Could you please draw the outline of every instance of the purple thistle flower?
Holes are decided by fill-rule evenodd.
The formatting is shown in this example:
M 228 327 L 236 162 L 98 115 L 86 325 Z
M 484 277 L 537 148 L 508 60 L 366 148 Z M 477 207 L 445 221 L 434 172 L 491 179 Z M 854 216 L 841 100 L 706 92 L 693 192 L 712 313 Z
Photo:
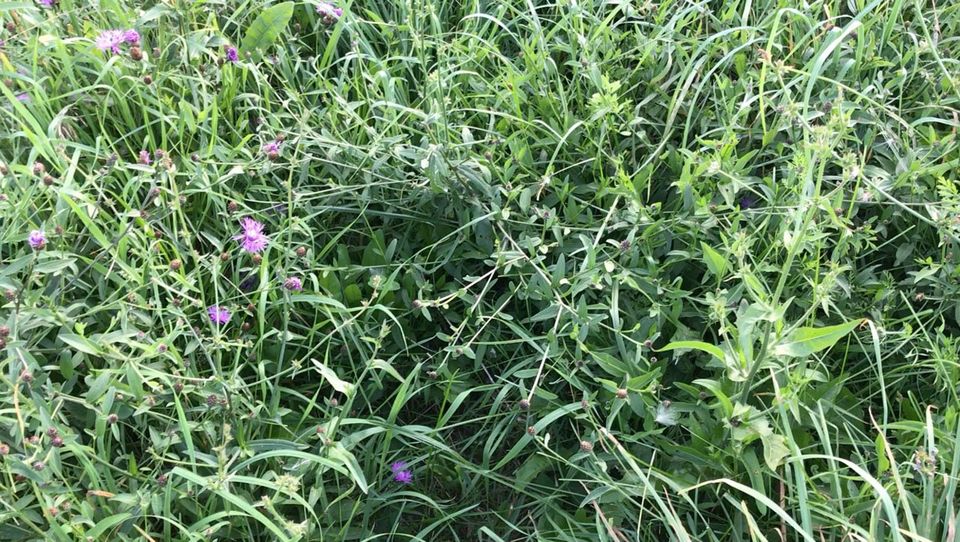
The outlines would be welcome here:
M 252 253 L 259 253 L 268 245 L 268 237 L 263 233 L 264 225 L 257 221 L 250 218 L 244 218 L 241 222 L 243 233 L 232 238 L 238 240 L 245 251 Z
M 131 45 L 139 45 L 141 40 L 140 34 L 136 30 L 132 29 L 129 29 L 123 32 L 123 41 Z
M 262 145 L 262 150 L 271 160 L 275 159 L 279 156 L 280 150 L 280 142 L 275 140 Z
M 42 230 L 34 230 L 29 233 L 28 239 L 28 243 L 33 249 L 38 250 L 42 249 L 46 244 L 47 240 L 45 234 Z
M 399 483 L 404 484 L 408 484 L 412 483 L 413 479 L 411 471 L 407 470 L 402 470 L 394 473 L 394 480 Z
M 144 149 L 139 152 L 139 162 L 144 165 L 150 165 L 152 162 L 150 152 Z
M 26 92 L 22 92 L 15 95 L 16 99 L 22 103 L 28 103 L 30 102 L 30 98 L 28 93 Z
M 297 277 L 288 277 L 284 282 L 284 288 L 291 291 L 299 291 L 303 288 L 301 279 Z
M 239 60 L 238 50 L 234 47 L 230 45 L 225 45 L 224 47 L 225 51 L 225 55 L 227 60 L 232 63 L 238 62 Z
M 228 309 L 215 305 L 208 307 L 208 313 L 211 321 L 215 324 L 223 325 L 228 323 L 231 317 L 231 313 Z
M 120 46 L 124 41 L 125 32 L 118 30 L 105 30 L 95 39 L 95 44 L 98 49 L 104 52 L 110 52 L 114 54 L 120 54 Z
M 325 23 L 330 24 L 340 18 L 343 14 L 342 8 L 337 7 L 332 4 L 325 2 L 320 2 L 316 7 L 316 11 L 323 16 Z
M 752 196 L 749 195 L 742 197 L 739 201 L 740 208 L 743 210 L 752 209 L 756 204 L 756 200 Z
M 404 461 L 398 461 L 390 464 L 390 470 L 395 474 L 406 469 L 408 464 Z
M 53 7 L 55 0 L 38 0 L 39 4 L 44 7 Z

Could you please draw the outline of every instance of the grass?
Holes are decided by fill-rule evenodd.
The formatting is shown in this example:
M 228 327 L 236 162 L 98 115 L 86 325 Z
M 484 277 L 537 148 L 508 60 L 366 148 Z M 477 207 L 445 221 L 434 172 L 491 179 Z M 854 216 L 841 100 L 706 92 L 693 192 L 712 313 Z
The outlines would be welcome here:
M 340 540 L 627 541 L 638 540 L 955 541 L 957 537 L 960 439 L 958 102 L 960 3 L 913 0 L 793 1 L 344 1 L 342 15 L 319 13 L 319 1 L 57 0 L 53 6 L 0 0 L 0 109 L 0 288 L 7 294 L 0 307 L 0 540 Z M 235 239 L 243 217 L 263 222 L 269 245 L 251 255 Z M 93 40 L 107 29 L 136 29 L 142 42 L 100 52 Z M 390 465 L 402 460 L 412 479 L 397 483 Z M 211 322 L 209 306 L 230 310 L 229 323 Z M 46 234 L 42 249 L 27 242 L 34 229 Z

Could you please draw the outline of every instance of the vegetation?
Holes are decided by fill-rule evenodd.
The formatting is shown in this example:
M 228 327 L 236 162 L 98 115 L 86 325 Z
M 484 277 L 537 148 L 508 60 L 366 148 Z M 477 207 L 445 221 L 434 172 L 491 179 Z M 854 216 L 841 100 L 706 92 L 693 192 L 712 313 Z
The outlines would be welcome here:
M 960 151 L 960 3 L 929 0 L 660 0 L 413 0 L 321 2 L 317 0 L 1 0 L 0 174 L 0 540 L 222 540 L 743 541 L 958 540 L 960 390 Z

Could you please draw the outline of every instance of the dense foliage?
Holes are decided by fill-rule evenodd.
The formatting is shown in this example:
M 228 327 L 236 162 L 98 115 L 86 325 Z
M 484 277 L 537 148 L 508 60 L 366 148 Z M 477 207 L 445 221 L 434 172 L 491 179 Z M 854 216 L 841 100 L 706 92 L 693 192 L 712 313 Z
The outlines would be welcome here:
M 926 0 L 745 0 L 741 1 L 639 0 L 357 0 L 334 5 L 316 0 L 0 0 L 0 160 L 0 342 L 0 540 L 482 540 L 487 541 L 956 540 L 960 467 L 960 300 L 960 152 L 960 3 Z

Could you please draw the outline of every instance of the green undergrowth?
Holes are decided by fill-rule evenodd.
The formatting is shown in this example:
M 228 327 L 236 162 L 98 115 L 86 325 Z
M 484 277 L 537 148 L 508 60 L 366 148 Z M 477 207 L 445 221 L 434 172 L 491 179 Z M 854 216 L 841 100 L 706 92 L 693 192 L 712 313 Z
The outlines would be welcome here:
M 778 541 L 956 541 L 960 442 L 958 102 L 960 98 L 960 3 L 921 0 L 825 1 L 431 0 L 343 1 L 342 14 L 315 0 L 57 0 L 50 8 L 31 1 L 0 1 L 0 174 L 0 341 L 0 540 Z M 238 240 L 242 218 L 262 222 L 268 245 L 252 254 Z M 140 36 L 101 52 L 94 40 L 108 29 L 136 30 Z M 212 322 L 208 308 L 230 312 L 229 322 Z

